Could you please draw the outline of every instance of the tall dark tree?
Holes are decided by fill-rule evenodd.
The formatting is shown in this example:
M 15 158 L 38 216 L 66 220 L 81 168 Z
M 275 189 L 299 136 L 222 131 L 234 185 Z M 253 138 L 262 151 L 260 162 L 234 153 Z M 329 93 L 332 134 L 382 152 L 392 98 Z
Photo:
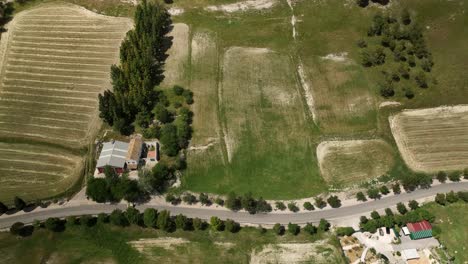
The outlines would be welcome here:
M 157 100 L 157 94 L 153 87 L 160 83 L 163 78 L 162 73 L 162 66 L 164 62 L 164 54 L 167 47 L 165 40 L 165 34 L 169 31 L 170 21 L 168 12 L 162 5 L 144 0 L 136 8 L 134 17 L 135 25 L 134 29 L 129 31 L 121 45 L 120 50 L 120 64 L 111 67 L 111 78 L 113 87 L 113 91 L 107 91 L 102 95 L 99 96 L 99 101 L 100 117 L 107 123 L 114 126 L 114 128 L 125 134 L 131 133 L 131 124 L 139 112 L 145 112 L 149 113 L 154 106 Z
M 26 203 L 22 199 L 17 196 L 15 196 L 14 199 L 15 208 L 18 210 L 22 210 L 26 207 Z

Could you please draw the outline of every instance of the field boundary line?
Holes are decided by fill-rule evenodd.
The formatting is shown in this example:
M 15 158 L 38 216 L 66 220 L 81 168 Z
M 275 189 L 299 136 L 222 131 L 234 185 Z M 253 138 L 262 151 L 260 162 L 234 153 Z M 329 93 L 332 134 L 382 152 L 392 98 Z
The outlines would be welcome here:
M 0 94 L 8 94 L 12 95 L 29 96 L 36 97 L 53 98 L 62 99 L 73 100 L 84 101 L 97 102 L 97 99 L 85 98 L 77 97 L 59 96 L 51 95 L 35 94 L 31 94 L 18 92 L 2 91 Z
M 34 104 L 40 104 L 51 105 L 60 106 L 75 107 L 88 108 L 93 109 L 97 107 L 95 107 L 84 105 L 76 105 L 70 104 L 56 103 L 42 102 L 36 101 L 32 101 L 16 99 L 0 98 L 0 101 L 17 102 L 27 103 Z
M 87 73 L 92 73 L 109 74 L 109 72 L 107 71 L 90 70 L 78 69 L 73 70 L 69 69 L 58 68 L 48 67 L 34 66 L 20 65 L 16 65 L 9 63 L 6 64 L 10 67 L 17 68 L 28 68 L 42 70 L 47 70 L 62 71 L 74 73 L 82 73 L 80 72 Z

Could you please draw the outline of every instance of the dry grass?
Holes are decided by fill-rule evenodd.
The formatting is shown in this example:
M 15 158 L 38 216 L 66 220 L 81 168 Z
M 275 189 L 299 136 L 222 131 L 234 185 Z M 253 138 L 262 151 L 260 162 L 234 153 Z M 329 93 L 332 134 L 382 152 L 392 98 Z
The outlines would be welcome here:
M 81 168 L 81 158 L 49 146 L 55 144 L 71 149 L 82 148 L 91 140 L 97 131 L 100 123 L 97 116 L 98 108 L 97 95 L 105 89 L 111 88 L 109 77 L 110 64 L 117 62 L 120 43 L 126 33 L 132 26 L 131 20 L 126 18 L 113 18 L 95 14 L 83 8 L 69 4 L 50 3 L 38 6 L 18 14 L 8 26 L 10 30 L 2 36 L 0 54 L 1 63 L 0 82 L 0 138 L 18 140 L 29 144 L 5 145 L 0 158 L 2 182 L 0 200 L 9 201 L 16 194 L 25 199 L 37 199 L 57 195 L 70 188 L 77 179 Z
M 389 118 L 391 128 L 402 157 L 410 168 L 416 171 L 430 172 L 434 172 L 442 170 L 460 170 L 468 167 L 468 105 L 459 105 L 457 106 L 432 108 L 426 109 L 406 110 Z
M 164 75 L 165 77 L 161 86 L 166 87 L 171 87 L 174 85 L 179 85 L 186 88 L 188 84 L 187 79 L 187 74 L 189 62 L 189 47 L 190 43 L 189 34 L 189 27 L 185 24 L 181 23 L 173 24 L 173 28 L 169 35 L 172 39 L 172 45 L 167 53 L 168 57 L 166 61 Z
M 350 140 L 348 141 L 325 141 L 319 144 L 317 148 L 317 155 L 319 162 L 322 176 L 327 183 L 337 185 L 342 184 L 346 185 L 360 182 L 378 177 L 386 173 L 392 167 L 394 162 L 392 149 L 387 143 L 381 140 Z

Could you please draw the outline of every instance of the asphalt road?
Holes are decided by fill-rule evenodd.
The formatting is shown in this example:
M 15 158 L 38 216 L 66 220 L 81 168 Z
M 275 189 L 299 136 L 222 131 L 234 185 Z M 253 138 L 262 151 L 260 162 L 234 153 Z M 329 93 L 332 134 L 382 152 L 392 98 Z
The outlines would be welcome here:
M 294 213 L 280 213 L 258 214 L 252 215 L 246 212 L 234 212 L 226 210 L 213 209 L 209 207 L 197 208 L 192 208 L 180 206 L 166 206 L 146 204 L 137 206 L 140 211 L 150 207 L 159 210 L 169 210 L 173 215 L 178 214 L 183 214 L 189 217 L 196 217 L 207 220 L 212 216 L 216 216 L 222 219 L 232 219 L 242 224 L 256 224 L 269 225 L 277 223 L 285 224 L 290 223 L 304 224 L 308 222 L 317 223 L 322 218 L 333 221 L 367 214 L 374 210 L 382 210 L 386 208 L 395 206 L 399 202 L 405 203 L 411 200 L 417 200 L 433 196 L 439 193 L 446 193 L 452 191 L 468 191 L 468 182 L 459 182 L 436 185 L 428 189 L 421 189 L 408 193 L 404 193 L 394 196 L 384 197 L 378 200 L 365 202 L 350 206 L 343 207 L 335 209 L 311 211 Z M 44 220 L 50 217 L 57 217 L 61 218 L 72 215 L 76 216 L 90 214 L 96 215 L 103 212 L 108 214 L 117 208 L 126 210 L 126 204 L 87 204 L 85 205 L 65 205 L 60 207 L 40 209 L 36 209 L 27 213 L 19 213 L 11 215 L 5 215 L 0 216 L 0 229 L 7 228 L 16 222 L 31 223 L 35 220 Z

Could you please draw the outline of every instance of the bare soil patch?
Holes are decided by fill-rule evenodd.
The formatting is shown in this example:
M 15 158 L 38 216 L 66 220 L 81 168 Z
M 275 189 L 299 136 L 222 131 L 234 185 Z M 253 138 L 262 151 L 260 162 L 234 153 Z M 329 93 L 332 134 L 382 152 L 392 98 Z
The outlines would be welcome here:
M 405 110 L 398 114 L 389 117 L 390 126 L 399 150 L 403 158 L 409 167 L 415 171 L 432 172 L 443 170 L 460 170 L 468 167 L 468 105 L 458 105 L 456 106 L 443 106 L 435 108 L 409 110 Z
M 221 11 L 229 13 L 231 13 L 240 11 L 257 10 L 267 9 L 272 8 L 276 1 L 274 0 L 250 0 L 248 1 L 244 1 L 231 4 L 220 5 L 214 6 L 209 6 L 205 8 L 205 10 L 212 11 Z

